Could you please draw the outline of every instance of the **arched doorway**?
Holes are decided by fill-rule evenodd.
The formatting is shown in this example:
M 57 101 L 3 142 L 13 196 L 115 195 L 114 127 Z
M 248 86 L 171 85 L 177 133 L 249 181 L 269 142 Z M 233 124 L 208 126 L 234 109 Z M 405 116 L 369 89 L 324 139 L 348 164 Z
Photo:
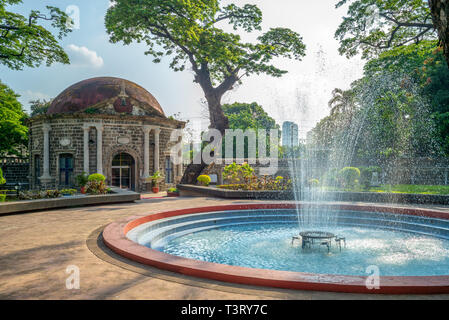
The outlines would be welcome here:
M 136 185 L 135 182 L 135 162 L 134 158 L 130 155 L 126 153 L 120 153 L 113 158 L 112 165 L 112 186 L 117 187 L 122 189 L 126 189 L 135 190 Z

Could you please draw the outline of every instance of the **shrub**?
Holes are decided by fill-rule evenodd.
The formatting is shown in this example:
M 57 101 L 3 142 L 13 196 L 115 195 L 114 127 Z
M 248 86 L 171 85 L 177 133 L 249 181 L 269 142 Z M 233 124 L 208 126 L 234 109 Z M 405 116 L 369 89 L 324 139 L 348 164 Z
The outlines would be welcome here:
M 170 193 L 179 193 L 179 190 L 176 188 L 169 188 L 168 191 Z
M 96 173 L 98 174 L 93 174 L 88 177 L 88 182 L 105 182 L 106 179 L 104 175 L 100 174 Z
M 6 200 L 6 194 L 0 194 L 0 202 L 5 202 Z
M 0 169 L 0 185 L 2 185 L 6 183 L 6 181 L 3 176 L 3 172 L 1 168 Z
M 83 173 L 77 176 L 76 177 L 77 185 L 82 188 L 83 187 L 85 187 L 89 180 L 89 175 L 88 177 L 87 173 L 83 172 Z
M 108 189 L 104 181 L 92 180 L 88 182 L 86 186 L 86 192 L 89 194 L 98 195 L 102 194 L 106 194 L 108 191 Z
M 211 178 L 207 175 L 202 175 L 198 177 L 197 180 L 200 184 L 201 185 L 205 186 L 209 186 L 209 185 L 211 182 Z
M 237 165 L 236 163 L 232 163 L 224 168 L 223 174 L 223 178 L 228 181 L 232 184 L 248 183 L 255 177 L 254 173 L 254 169 L 247 163 L 245 163 L 241 165 Z
M 67 194 L 72 196 L 76 194 L 77 190 L 73 189 L 64 189 L 60 191 L 61 193 L 61 194 L 65 195 Z
M 374 173 L 378 173 L 380 174 L 382 170 L 380 167 L 374 166 L 370 166 L 372 167 L 361 167 L 360 170 L 361 173 L 360 180 L 361 185 L 366 189 L 370 188 L 371 186 L 372 178 Z
M 340 170 L 338 175 L 341 185 L 346 188 L 354 188 L 357 184 L 361 174 L 359 169 L 354 167 L 346 167 Z
M 48 199 L 55 198 L 59 198 L 61 196 L 61 192 L 58 190 L 49 190 L 45 191 L 45 198 L 50 198 Z

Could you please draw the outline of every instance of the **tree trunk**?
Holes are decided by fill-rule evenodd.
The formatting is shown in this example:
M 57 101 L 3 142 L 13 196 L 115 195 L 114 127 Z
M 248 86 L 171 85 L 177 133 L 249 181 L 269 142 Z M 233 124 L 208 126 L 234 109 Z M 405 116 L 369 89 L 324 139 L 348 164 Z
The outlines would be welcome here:
M 434 25 L 438 32 L 441 45 L 442 45 L 447 63 L 449 64 L 449 0 L 429 0 L 429 4 L 431 9 L 433 21 Z
M 209 128 L 219 130 L 223 137 L 227 128 L 229 130 L 229 122 L 222 109 L 221 102 L 222 95 L 216 92 L 217 91 L 212 89 L 206 91 L 206 99 L 208 103 L 211 124 Z M 193 163 L 188 166 L 181 181 L 181 184 L 197 184 L 197 179 L 201 174 L 204 169 L 209 165 L 204 162 L 202 156 L 202 151 L 197 156 Z

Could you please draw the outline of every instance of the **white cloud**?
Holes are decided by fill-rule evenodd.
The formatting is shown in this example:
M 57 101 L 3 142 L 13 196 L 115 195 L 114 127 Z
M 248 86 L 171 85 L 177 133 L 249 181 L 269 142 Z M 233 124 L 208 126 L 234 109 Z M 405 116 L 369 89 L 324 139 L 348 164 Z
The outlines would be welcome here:
M 91 67 L 98 68 L 102 67 L 104 64 L 103 57 L 98 56 L 97 52 L 90 50 L 87 47 L 81 46 L 82 47 L 72 44 L 68 46 L 69 55 L 71 60 L 71 64 L 77 66 Z

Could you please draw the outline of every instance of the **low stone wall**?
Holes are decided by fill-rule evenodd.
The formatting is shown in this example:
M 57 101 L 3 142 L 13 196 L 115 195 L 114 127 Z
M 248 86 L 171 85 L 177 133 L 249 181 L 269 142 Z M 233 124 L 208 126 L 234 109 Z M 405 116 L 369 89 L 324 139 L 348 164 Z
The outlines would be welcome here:
M 24 213 L 33 211 L 57 209 L 93 205 L 102 205 L 120 203 L 132 202 L 140 200 L 141 196 L 139 193 L 131 192 L 122 192 L 123 193 L 93 196 L 77 196 L 52 199 L 47 199 L 26 201 L 10 202 L 0 203 L 0 215 L 15 214 Z
M 379 193 L 363 192 L 322 192 L 317 195 L 314 200 L 338 201 L 353 202 L 395 203 L 431 204 L 432 205 L 449 205 L 449 196 L 445 195 L 411 194 Z M 241 191 L 227 190 L 211 187 L 205 187 L 190 185 L 178 185 L 180 196 L 193 197 L 213 197 L 229 199 L 281 200 L 296 200 L 292 191 Z

